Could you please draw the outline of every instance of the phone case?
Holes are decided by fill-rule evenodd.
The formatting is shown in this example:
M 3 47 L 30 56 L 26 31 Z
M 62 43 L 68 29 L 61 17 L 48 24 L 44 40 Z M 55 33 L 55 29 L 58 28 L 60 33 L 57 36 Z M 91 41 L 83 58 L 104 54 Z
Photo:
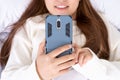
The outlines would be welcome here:
M 46 18 L 45 25 L 46 23 L 45 29 L 46 35 L 45 33 L 46 39 L 46 53 L 48 53 L 57 48 L 66 44 L 72 44 L 72 20 L 71 16 L 63 15 L 48 15 Z M 72 48 L 64 52 L 57 56 L 58 57 L 65 56 L 63 55 L 71 54 L 72 52 Z

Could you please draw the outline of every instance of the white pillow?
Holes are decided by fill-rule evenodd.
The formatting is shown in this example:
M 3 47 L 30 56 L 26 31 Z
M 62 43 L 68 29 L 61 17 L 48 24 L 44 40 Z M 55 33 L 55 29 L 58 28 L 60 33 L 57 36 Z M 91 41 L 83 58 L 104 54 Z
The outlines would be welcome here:
M 2 31 L 8 26 L 12 24 L 18 20 L 26 8 L 28 4 L 29 4 L 31 0 L 0 0 L 0 33 Z
M 116 27 L 119 29 L 120 29 L 120 0 L 91 0 L 92 3 L 96 10 L 103 12 L 108 20 Z

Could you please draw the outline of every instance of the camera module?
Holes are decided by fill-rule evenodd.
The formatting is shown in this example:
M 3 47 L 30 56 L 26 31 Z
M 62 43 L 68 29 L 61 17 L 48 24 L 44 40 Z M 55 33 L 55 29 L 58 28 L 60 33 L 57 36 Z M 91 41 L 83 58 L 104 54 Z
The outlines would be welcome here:
M 57 28 L 60 28 L 61 26 L 60 19 L 58 19 L 57 22 Z

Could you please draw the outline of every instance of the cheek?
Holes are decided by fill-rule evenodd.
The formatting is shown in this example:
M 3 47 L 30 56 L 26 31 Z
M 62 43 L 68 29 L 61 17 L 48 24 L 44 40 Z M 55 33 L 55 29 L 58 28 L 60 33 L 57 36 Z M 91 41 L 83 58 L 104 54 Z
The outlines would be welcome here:
M 76 11 L 79 5 L 79 1 L 77 2 L 75 2 L 71 3 L 71 9 L 72 11 Z
M 73 16 L 75 17 L 75 15 L 77 11 L 78 6 L 77 5 L 75 6 L 71 6 L 69 10 L 69 13 Z
M 49 13 L 53 12 L 53 8 L 49 5 L 47 7 L 46 5 L 48 12 L 49 10 Z
M 45 4 L 48 10 L 50 10 L 52 8 L 53 4 L 52 0 L 45 0 Z

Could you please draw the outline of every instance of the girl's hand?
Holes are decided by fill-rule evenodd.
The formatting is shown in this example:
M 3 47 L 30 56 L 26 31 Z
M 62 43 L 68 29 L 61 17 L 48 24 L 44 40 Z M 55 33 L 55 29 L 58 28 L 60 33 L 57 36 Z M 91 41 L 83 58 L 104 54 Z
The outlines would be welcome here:
M 75 53 L 77 54 L 76 60 L 76 64 L 77 63 L 81 64 L 79 65 L 82 66 L 88 62 L 88 61 L 92 59 L 93 55 L 92 57 L 92 54 L 88 48 L 81 48 L 76 44 L 74 44 Z
M 45 41 L 41 43 L 39 49 L 37 58 L 36 63 L 38 73 L 40 77 L 44 80 L 49 80 L 61 75 L 66 73 L 67 72 L 68 72 L 70 67 L 75 64 L 75 53 L 69 54 L 71 55 L 66 55 L 59 58 L 56 58 L 56 56 L 57 56 L 63 52 L 71 48 L 71 45 L 66 45 L 58 48 L 54 50 L 47 54 L 45 54 L 45 49 L 44 51 L 45 47 Z

